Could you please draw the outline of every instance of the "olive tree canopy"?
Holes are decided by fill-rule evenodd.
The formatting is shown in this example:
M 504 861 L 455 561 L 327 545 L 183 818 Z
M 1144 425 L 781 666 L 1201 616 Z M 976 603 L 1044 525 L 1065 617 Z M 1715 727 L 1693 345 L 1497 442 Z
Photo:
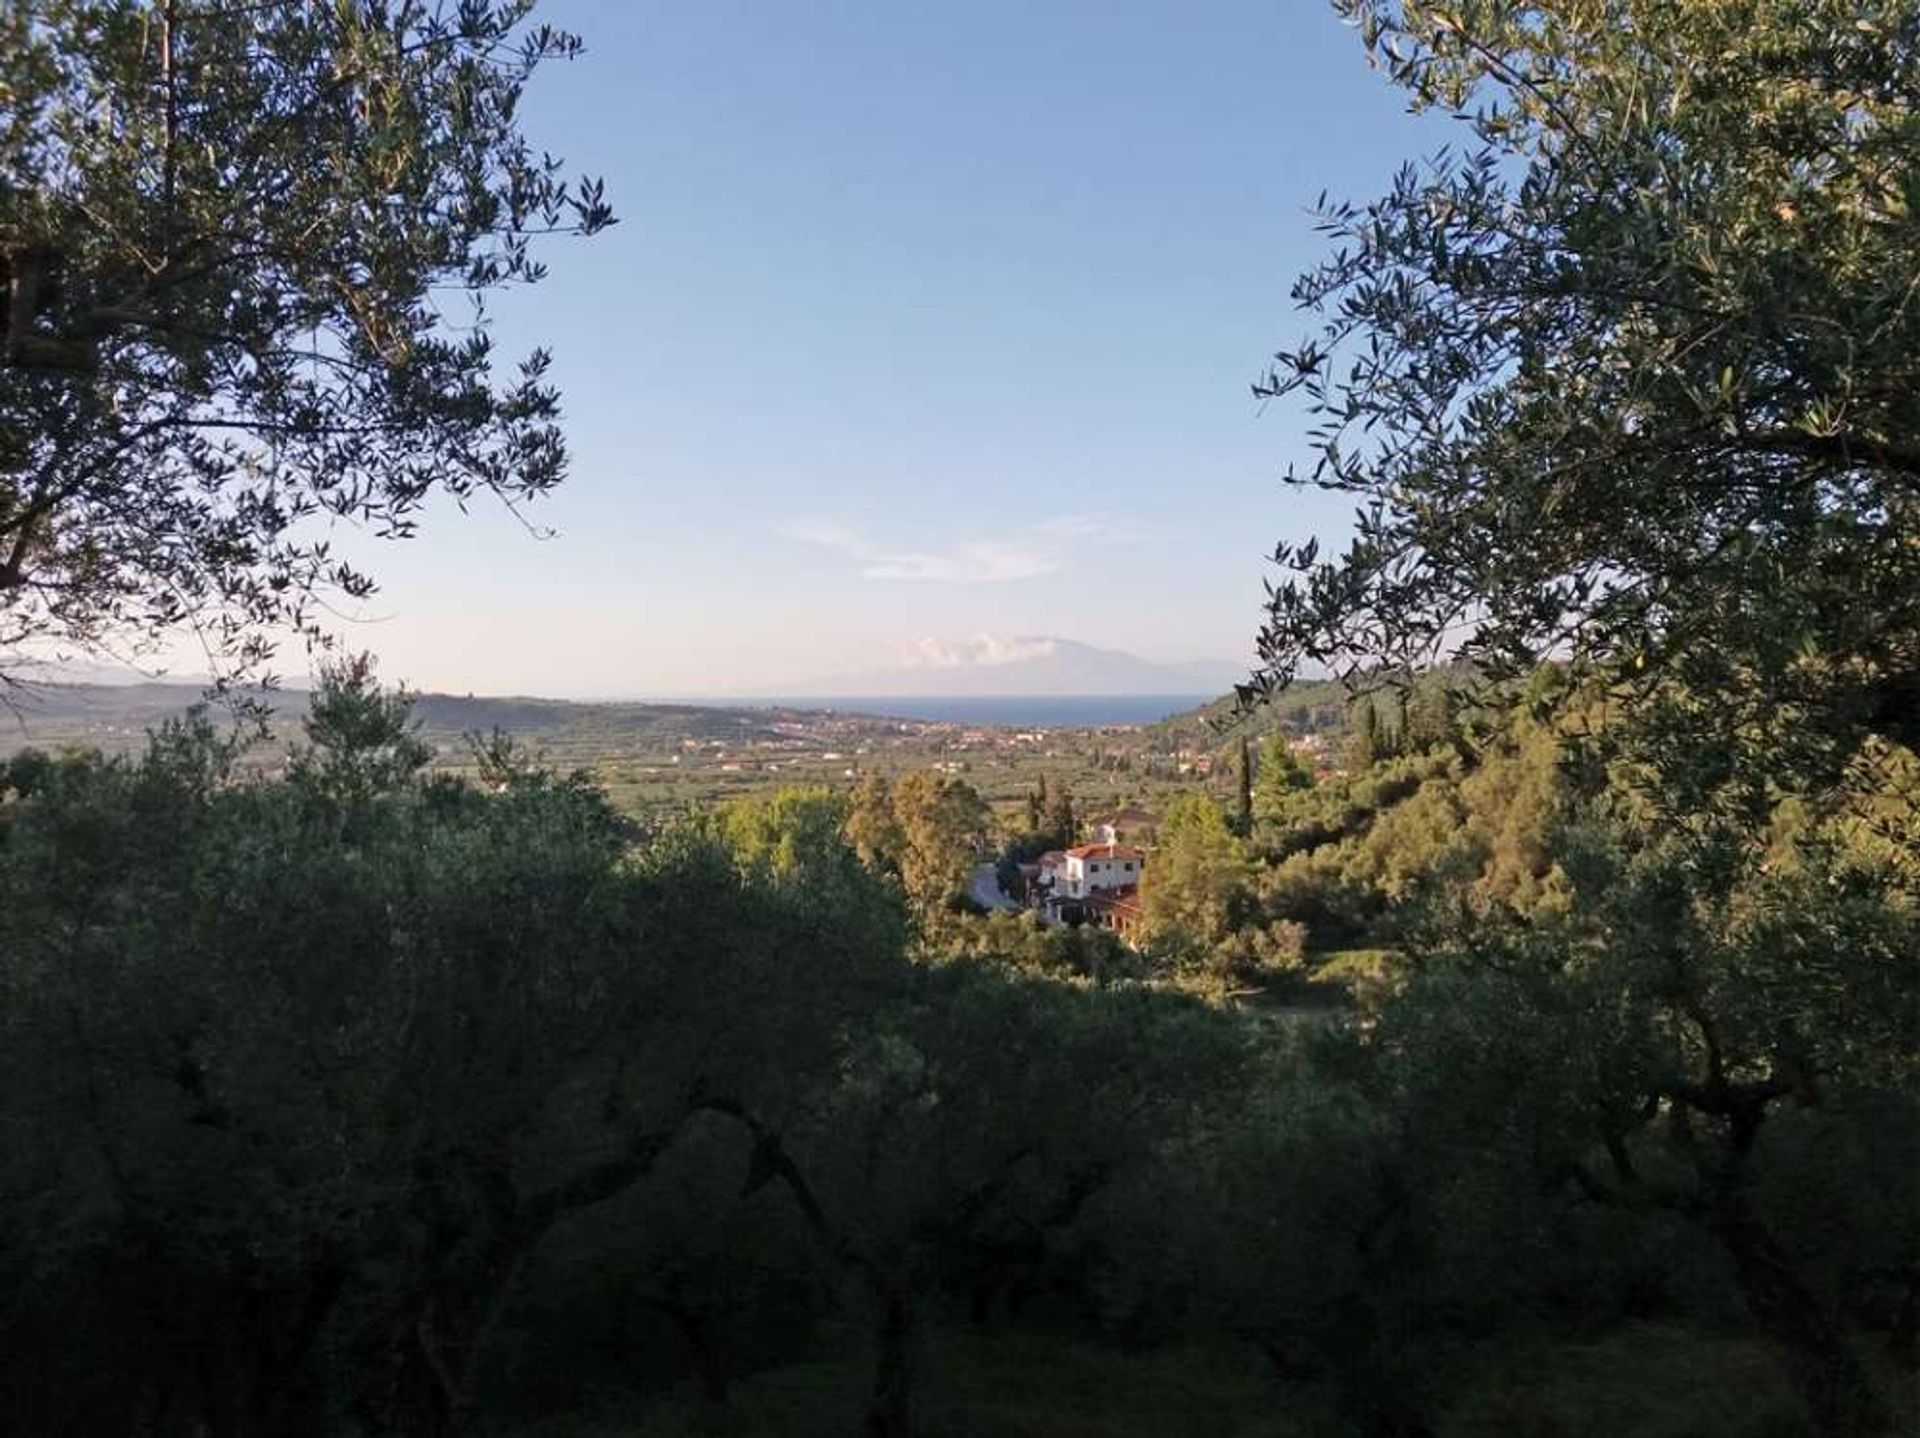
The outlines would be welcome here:
M 1316 460 L 1290 479 L 1356 496 L 1359 528 L 1345 555 L 1326 560 L 1315 543 L 1281 545 L 1254 691 L 1269 692 L 1303 665 L 1417 667 L 1450 652 L 1497 671 L 1522 672 L 1544 656 L 1567 657 L 1642 688 L 1666 683 L 1845 730 L 1914 742 L 1920 734 L 1920 147 L 1920 12 L 1907 0 L 1338 1 L 1378 64 L 1422 106 L 1460 116 L 1473 143 L 1406 169 L 1372 204 L 1320 204 L 1335 250 L 1294 292 L 1324 323 L 1277 360 L 1257 392 L 1301 398 L 1315 422 Z
M 429 496 L 493 494 L 511 506 L 558 483 L 567 465 L 544 351 L 499 374 L 481 302 L 492 290 L 541 278 L 529 241 L 551 231 L 590 233 L 613 222 L 597 181 L 573 181 L 520 135 L 516 108 L 538 64 L 578 53 L 576 37 L 529 21 L 533 0 L 6 0 L 0 7 L 0 560 L 0 654 L 30 640 L 73 648 L 144 641 L 189 624 L 223 673 L 263 663 L 273 630 L 308 629 L 316 594 L 366 595 L 373 582 L 332 553 L 328 525 L 347 520 L 380 537 L 407 537 Z

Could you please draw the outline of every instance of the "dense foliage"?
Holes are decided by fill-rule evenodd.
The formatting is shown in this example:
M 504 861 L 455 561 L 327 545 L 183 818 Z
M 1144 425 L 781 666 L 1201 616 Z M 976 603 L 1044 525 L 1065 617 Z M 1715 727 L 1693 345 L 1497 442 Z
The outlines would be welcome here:
M 517 101 L 536 66 L 578 50 L 573 36 L 526 22 L 532 1 L 197 5 L 180 0 L 13 0 L 0 10 L 0 283 L 9 304 L 0 328 L 0 646 L 128 644 L 191 624 L 218 665 L 260 661 L 276 630 L 305 626 L 316 590 L 366 595 L 372 582 L 332 553 L 323 520 L 341 517 L 383 536 L 407 536 L 433 493 L 523 501 L 561 480 L 566 456 L 542 351 L 500 383 L 480 301 L 491 291 L 541 278 L 529 242 L 555 229 L 591 232 L 612 222 L 597 183 L 569 181 L 518 132 Z
M 1913 1134 L 1914 907 L 1876 836 L 1785 816 L 1764 866 L 1722 855 L 1711 895 L 1687 843 L 1651 844 L 1581 796 L 1539 725 L 1468 767 L 1449 745 L 1301 787 L 1243 840 L 1204 794 L 1166 818 L 1158 938 L 1139 953 L 1105 932 L 917 907 L 887 852 L 858 853 L 846 795 L 795 789 L 694 817 L 639 848 L 590 784 L 530 767 L 499 739 L 480 743 L 472 782 L 426 771 L 407 705 L 349 665 L 314 700 L 305 744 L 277 778 L 235 767 L 236 749 L 201 722 L 161 730 L 139 761 L 23 755 L 8 766 L 0 812 L 0 898 L 5 902 L 0 1266 L 6 1432 L 474 1432 L 576 1405 L 581 1384 L 656 1404 L 686 1390 L 724 1408 L 759 1374 L 829 1348 L 863 1352 L 866 1432 L 908 1434 L 930 1358 L 956 1326 L 1106 1346 L 1244 1345 L 1295 1417 L 1330 1431 L 1408 1432 L 1468 1400 L 1482 1347 L 1652 1318 L 1712 1330 L 1738 1305 L 1881 1333 L 1911 1360 L 1920 1214 L 1900 1136 Z M 1280 924 L 1392 942 L 1423 960 L 1374 992 L 1360 1027 L 1325 1012 L 1297 1031 L 1195 996 L 1326 967 L 1323 951 L 1259 947 Z M 1301 894 L 1325 886 L 1368 903 L 1329 922 Z
M 1920 472 L 1920 316 L 1912 302 L 1920 228 L 1912 155 L 1920 140 L 1920 18 L 1905 0 L 1740 3 L 1640 0 L 1621 6 L 1482 0 L 1457 5 L 1341 0 L 1375 59 L 1415 101 L 1463 115 L 1473 147 L 1407 168 L 1379 201 L 1324 206 L 1336 252 L 1295 293 L 1327 319 L 1324 331 L 1280 356 L 1262 391 L 1303 396 L 1318 425 L 1319 459 L 1298 478 L 1360 499 L 1360 532 L 1344 558 L 1323 562 L 1314 543 L 1279 550 L 1293 577 L 1276 590 L 1263 646 L 1270 683 L 1311 659 L 1339 667 L 1418 666 L 1453 651 L 1507 673 L 1567 651 L 1636 691 L 1667 678 L 1713 703 L 1695 724 L 1740 719 L 1812 754 L 1865 733 L 1913 742 L 1920 701 L 1915 529 Z
M 1861 1131 L 1903 1152 L 1913 1137 L 1917 1056 L 1914 856 L 1920 852 L 1912 747 L 1919 713 L 1914 165 L 1920 143 L 1920 16 L 1908 5 L 1342 1 L 1376 60 L 1420 105 L 1459 115 L 1475 147 L 1406 169 L 1383 199 L 1325 207 L 1336 252 L 1297 286 L 1297 298 L 1326 318 L 1320 333 L 1281 355 L 1261 391 L 1303 397 L 1317 421 L 1318 460 L 1295 479 L 1359 496 L 1358 533 L 1346 553 L 1323 562 L 1316 543 L 1283 546 L 1254 694 L 1286 681 L 1304 661 L 1357 677 L 1401 676 L 1456 655 L 1496 728 L 1454 744 L 1460 773 L 1409 774 L 1418 791 L 1378 816 L 1302 809 L 1303 828 L 1282 829 L 1289 867 L 1325 900 L 1352 878 L 1362 901 L 1401 909 L 1414 977 L 1382 1013 L 1373 1039 L 1382 1063 L 1432 1065 L 1464 1096 L 1464 1147 L 1528 1131 L 1535 1169 L 1576 1186 L 1592 1204 L 1667 1209 L 1712 1238 L 1728 1262 L 1755 1326 L 1777 1344 L 1817 1430 L 1828 1435 L 1879 1432 L 1891 1420 L 1847 1333 L 1867 1278 L 1838 1256 L 1853 1234 L 1815 1256 L 1765 1210 L 1766 1159 L 1795 1144 L 1841 1150 Z M 1380 767 L 1377 710 L 1358 728 L 1351 767 L 1369 779 Z M 1317 916 L 1324 925 L 1364 920 L 1351 889 Z M 1397 858 L 1421 828 L 1434 860 L 1408 869 Z M 1888 1268 L 1913 1300 L 1911 1251 Z M 1849 1178 L 1850 1199 L 1880 1203 L 1865 1175 Z M 1912 1183 L 1888 1191 L 1891 1210 L 1911 1211 Z
M 308 741 L 281 778 L 239 777 L 232 747 L 200 721 L 163 730 L 140 761 L 17 759 L 0 812 L 0 888 L 8 915 L 0 997 L 7 1147 L 0 1168 L 6 1423 L 21 1432 L 466 1432 L 503 1401 L 494 1376 L 543 1271 L 598 1243 L 627 1291 L 674 1319 L 712 1390 L 780 1315 L 742 1304 L 752 1292 L 802 1326 L 837 1293 L 878 1325 L 875 1432 L 906 1431 L 917 1315 L 944 1293 L 978 1304 L 1040 1278 L 1091 1195 L 1162 1154 L 1231 1072 L 1243 1047 L 1232 1026 L 1197 1005 L 1140 991 L 1102 996 L 972 965 L 919 969 L 906 963 L 906 894 L 885 856 L 868 868 L 843 837 L 849 807 L 836 796 L 796 791 L 689 823 L 631 855 L 618 820 L 588 785 L 525 767 L 498 741 L 485 747 L 479 785 L 424 774 L 406 708 L 356 665 L 337 672 L 312 706 Z M 614 1211 L 645 1215 L 645 1232 L 605 1227 Z
M 591 782 L 478 736 L 463 771 L 434 770 L 411 705 L 354 662 L 329 672 L 291 753 L 253 761 L 200 717 L 160 727 L 139 756 L 17 754 L 0 777 L 0 1434 L 463 1435 L 579 1423 L 650 1433 L 915 1432 L 960 1353 L 1039 1353 L 1051 1403 L 947 1409 L 944 1431 L 1419 1435 L 1625 1431 L 1851 1438 L 1910 1430 L 1920 1406 L 1920 769 L 1914 739 L 1914 15 L 1895 3 L 1341 3 L 1417 102 L 1461 109 L 1484 152 L 1409 173 L 1375 206 L 1329 212 L 1349 243 L 1302 287 L 1333 329 L 1283 361 L 1272 387 L 1306 394 L 1328 425 L 1317 478 L 1369 501 L 1346 559 L 1289 549 L 1266 640 L 1275 684 L 1304 658 L 1399 684 L 1345 707 L 1330 685 L 1277 700 L 1262 744 L 1236 742 L 1160 816 L 1132 940 L 975 906 L 985 871 L 1084 836 L 1064 784 L 1035 789 L 1004 831 L 957 765 L 748 797 L 641 831 Z M 450 272 L 477 289 L 533 274 L 522 246 L 531 217 L 605 218 L 522 149 L 509 122 L 526 67 L 570 43 L 541 31 L 506 49 L 524 5 L 43 5 L 9 9 L 8 83 L 41 107 L 12 125 L 0 254 L 11 268 L 0 522 L 43 586 L 7 611 L 36 634 L 85 638 L 96 623 L 230 605 L 239 627 L 289 614 L 325 557 L 283 538 L 306 512 L 365 509 L 398 525 L 434 484 L 532 490 L 558 475 L 549 395 L 488 388 L 485 348 L 440 347 L 418 297 Z M 185 525 L 137 565 L 90 505 L 111 500 Z M 1198 1353 L 1199 1386 L 1100 1402 L 1073 1374 L 1165 1373 Z M 192 570 L 182 609 L 139 610 L 149 562 Z M 273 258 L 304 204 L 326 211 L 311 256 Z M 131 105 L 123 125 L 80 116 L 96 87 Z M 313 331 L 314 374 L 284 370 L 282 343 Z M 1416 672 L 1465 623 L 1468 663 Z M 1219 745 L 1194 724 L 1166 731 L 1175 756 Z M 249 440 L 187 438 L 227 409 Z M 120 220 L 98 235 L 80 198 L 95 192 Z M 340 433 L 341 404 L 392 431 Z M 1584 1363 L 1612 1371 L 1554 1393 Z

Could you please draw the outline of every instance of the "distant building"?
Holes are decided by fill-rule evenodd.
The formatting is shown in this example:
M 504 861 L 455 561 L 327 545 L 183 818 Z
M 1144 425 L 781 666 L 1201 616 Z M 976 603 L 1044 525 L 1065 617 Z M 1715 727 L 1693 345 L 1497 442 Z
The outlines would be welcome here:
M 1112 813 L 1096 817 L 1088 823 L 1095 842 L 1107 845 L 1152 845 L 1157 839 L 1159 816 L 1138 806 L 1128 806 Z
M 1058 924 L 1090 923 L 1115 930 L 1126 938 L 1140 919 L 1138 888 L 1147 861 L 1144 851 L 1124 844 L 1098 843 L 1043 854 L 1032 867 L 1028 887 L 1028 902 L 1046 922 Z
M 1066 862 L 1065 851 L 1054 850 L 1041 854 L 1036 862 L 1036 871 L 1029 884 L 1030 895 L 1037 900 L 1044 897 L 1063 885 Z

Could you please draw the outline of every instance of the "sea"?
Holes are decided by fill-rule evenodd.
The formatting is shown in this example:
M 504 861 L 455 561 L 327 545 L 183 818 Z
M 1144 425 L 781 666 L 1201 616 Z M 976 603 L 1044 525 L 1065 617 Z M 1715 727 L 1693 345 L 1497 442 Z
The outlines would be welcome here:
M 1180 695 L 982 696 L 946 697 L 864 696 L 801 696 L 709 701 L 733 707 L 785 707 L 838 711 L 968 725 L 1022 728 L 1080 728 L 1148 724 L 1195 708 L 1219 696 L 1210 694 Z

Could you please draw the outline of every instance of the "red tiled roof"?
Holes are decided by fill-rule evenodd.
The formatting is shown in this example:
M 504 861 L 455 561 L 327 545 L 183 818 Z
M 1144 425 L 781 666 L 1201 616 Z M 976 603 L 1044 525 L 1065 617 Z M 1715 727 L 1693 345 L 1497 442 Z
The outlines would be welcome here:
M 1105 859 L 1140 860 L 1145 857 L 1142 851 L 1129 846 L 1118 844 L 1090 844 L 1076 847 L 1066 851 L 1067 857 L 1086 859 Z

